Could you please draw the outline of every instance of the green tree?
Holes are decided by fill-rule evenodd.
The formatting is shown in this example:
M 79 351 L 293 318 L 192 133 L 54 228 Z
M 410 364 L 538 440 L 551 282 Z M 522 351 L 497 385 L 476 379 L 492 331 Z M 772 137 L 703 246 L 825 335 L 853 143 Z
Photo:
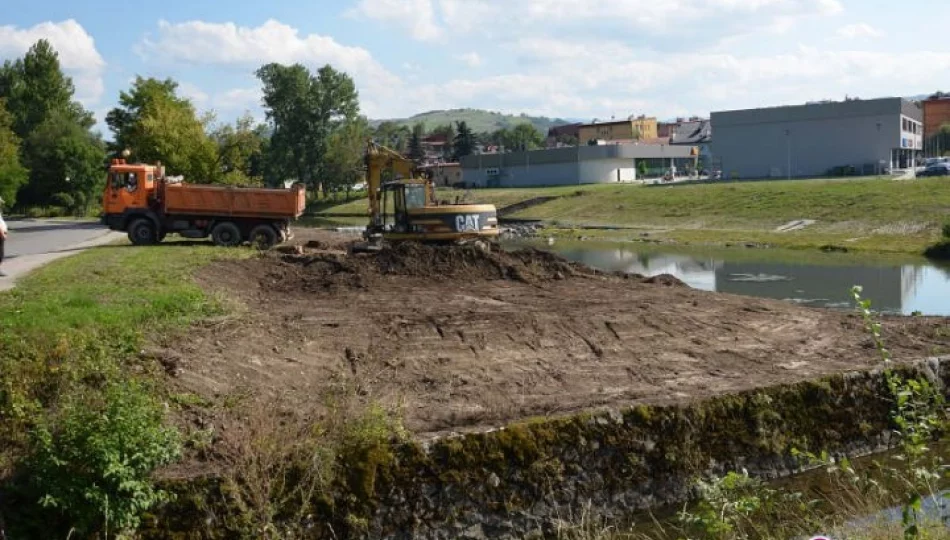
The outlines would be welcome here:
M 377 126 L 373 133 L 373 137 L 377 143 L 381 144 L 401 153 L 408 152 L 408 144 L 411 137 L 411 131 L 407 126 L 390 121 L 384 121 Z
M 261 185 L 263 172 L 261 165 L 265 134 L 261 126 L 255 126 L 253 117 L 249 114 L 245 114 L 232 124 L 225 124 L 213 130 L 211 136 L 217 146 L 217 173 L 220 177 L 220 182 L 235 185 Z
M 14 166 L 8 174 L 12 178 L 21 178 L 16 198 L 19 205 L 30 204 L 42 205 L 55 204 L 67 207 L 71 210 L 83 210 L 91 201 L 93 193 L 101 180 L 104 158 L 101 141 L 89 131 L 94 122 L 92 115 L 73 99 L 74 90 L 73 81 L 62 72 L 57 53 L 46 40 L 40 40 L 30 48 L 23 58 L 5 62 L 0 69 L 0 98 L 5 100 L 12 130 L 20 140 L 20 163 L 30 170 L 27 183 L 22 183 L 21 170 Z M 5 181 L 8 186 L 13 182 Z
M 539 148 L 543 145 L 544 138 L 543 134 L 532 125 L 528 123 L 521 123 L 509 130 L 506 130 L 504 135 L 507 140 L 503 143 L 508 150 L 523 151 L 531 150 Z
M 105 146 L 99 136 L 91 133 L 68 117 L 56 115 L 50 117 L 36 128 L 24 142 L 26 164 L 31 172 L 30 182 L 20 190 L 19 199 L 28 204 L 53 204 L 64 207 L 72 213 L 83 214 L 98 197 L 104 183 Z
M 425 136 L 425 125 L 420 121 L 413 126 L 409 146 L 409 157 L 418 164 L 422 162 L 425 157 L 425 153 L 422 144 L 422 140 Z
M 271 166 L 268 173 L 291 177 L 312 188 L 316 186 L 326 171 L 326 156 L 330 134 L 343 125 L 356 119 L 359 113 L 358 94 L 352 79 L 346 74 L 326 65 L 314 75 L 304 66 L 298 64 L 287 66 L 274 63 L 263 66 L 256 72 L 264 87 L 264 103 L 268 118 L 272 122 L 274 130 L 268 149 Z M 284 178 L 271 178 L 270 182 L 275 183 Z M 329 186 L 321 184 L 325 194 Z
M 14 205 L 16 201 L 16 195 L 21 186 L 27 182 L 29 172 L 20 163 L 20 147 L 21 141 L 13 131 L 13 116 L 7 111 L 4 100 L 0 99 L 0 196 L 3 200 L 5 205 Z
M 22 139 L 26 139 L 33 130 L 53 115 L 59 115 L 78 124 L 85 129 L 91 128 L 94 123 L 92 115 L 83 109 L 78 102 L 73 101 L 74 87 L 71 79 L 65 75 L 61 68 L 58 54 L 46 40 L 39 40 L 28 51 L 23 58 L 5 62 L 0 69 L 0 98 L 7 99 L 7 108 L 13 117 L 13 130 Z
M 190 101 L 177 95 L 177 83 L 171 79 L 161 80 L 137 77 L 130 91 L 120 93 L 120 106 L 107 113 L 106 121 L 115 134 L 115 141 L 111 148 L 114 153 L 126 149 L 130 150 L 135 160 L 148 163 L 161 162 L 170 175 L 184 175 L 190 182 L 207 183 L 221 180 L 223 175 L 217 167 L 218 160 L 216 143 L 206 134 L 206 125 L 211 118 L 199 119 Z
M 464 120 L 456 123 L 456 129 L 457 133 L 454 142 L 454 157 L 456 161 L 463 157 L 473 153 L 475 144 L 475 138 L 473 133 Z
M 579 141 L 577 137 L 573 135 L 567 134 L 561 134 L 556 137 L 555 141 L 559 144 L 569 146 L 577 146 Z
M 334 190 L 341 190 L 345 192 L 348 200 L 354 185 L 363 181 L 364 177 L 364 157 L 365 147 L 370 131 L 369 125 L 365 118 L 360 117 L 356 119 L 345 123 L 337 128 L 329 137 L 326 156 L 326 178 Z

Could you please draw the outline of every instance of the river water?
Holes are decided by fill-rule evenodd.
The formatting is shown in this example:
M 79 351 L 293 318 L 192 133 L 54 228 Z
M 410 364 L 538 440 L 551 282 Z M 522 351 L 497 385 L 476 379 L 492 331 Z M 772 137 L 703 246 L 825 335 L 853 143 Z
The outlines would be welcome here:
M 872 300 L 873 308 L 877 311 L 910 315 L 916 312 L 926 315 L 950 315 L 950 265 L 941 266 L 918 257 L 896 257 L 863 256 L 845 253 L 826 253 L 791 250 L 732 248 L 710 249 L 617 242 L 557 241 L 552 245 L 537 243 L 531 245 L 555 252 L 566 258 L 600 269 L 648 275 L 671 274 L 697 289 L 784 300 L 810 306 L 849 309 L 853 307 L 850 290 L 856 284 L 864 287 L 863 296 Z

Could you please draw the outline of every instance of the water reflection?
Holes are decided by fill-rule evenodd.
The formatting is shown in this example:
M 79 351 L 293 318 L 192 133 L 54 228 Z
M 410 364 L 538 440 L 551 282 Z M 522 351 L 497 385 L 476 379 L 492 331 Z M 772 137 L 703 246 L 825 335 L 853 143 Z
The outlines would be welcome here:
M 648 275 L 672 274 L 693 287 L 706 290 L 785 300 L 811 306 L 851 308 L 850 288 L 854 285 L 863 285 L 865 298 L 872 298 L 875 310 L 897 313 L 910 314 L 917 311 L 932 315 L 950 315 L 950 270 L 915 258 L 891 263 L 865 262 L 851 255 L 833 254 L 810 257 L 807 263 L 797 262 L 805 256 L 801 253 L 776 250 L 718 250 L 714 252 L 624 244 L 617 245 L 562 242 L 549 248 L 567 258 L 601 269 Z

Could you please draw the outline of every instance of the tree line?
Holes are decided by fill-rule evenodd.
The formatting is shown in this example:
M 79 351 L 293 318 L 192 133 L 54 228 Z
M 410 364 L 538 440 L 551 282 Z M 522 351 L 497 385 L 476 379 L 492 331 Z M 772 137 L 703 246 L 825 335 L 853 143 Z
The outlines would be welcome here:
M 428 131 L 424 122 L 418 122 L 410 126 L 392 121 L 383 121 L 373 131 L 374 139 L 381 143 L 418 161 L 422 161 L 424 157 L 423 140 L 430 137 L 445 141 L 441 157 L 455 161 L 464 156 L 472 153 L 477 146 L 502 148 L 509 151 L 524 151 L 543 148 L 545 143 L 545 135 L 530 123 L 522 123 L 510 128 L 503 128 L 490 132 L 475 133 L 470 129 L 465 121 L 459 121 L 452 124 L 441 124 Z M 571 144 L 577 144 L 575 139 Z
M 473 133 L 464 121 L 427 130 L 421 122 L 411 128 L 387 121 L 373 128 L 360 111 L 359 97 L 352 78 L 328 65 L 314 72 L 301 65 L 266 64 L 255 72 L 262 85 L 266 122 L 258 123 L 248 114 L 231 123 L 218 122 L 213 113 L 199 114 L 192 102 L 181 95 L 176 80 L 136 77 L 129 88 L 119 93 L 118 105 L 106 114 L 105 121 L 114 136 L 110 141 L 94 130 L 95 118 L 75 98 L 74 82 L 63 72 L 57 53 L 46 40 L 39 40 L 21 58 L 6 61 L 0 68 L 0 194 L 8 208 L 58 207 L 79 215 L 97 210 L 109 161 L 129 150 L 131 162 L 162 163 L 169 175 L 183 175 L 188 182 L 256 186 L 279 186 L 288 181 L 302 182 L 315 192 L 347 191 L 363 179 L 363 151 L 370 138 L 420 161 L 424 159 L 423 138 L 439 134 L 446 141 L 444 158 L 456 160 L 475 151 L 476 146 L 498 146 L 510 150 L 529 150 L 542 147 L 545 135 L 527 123 L 489 133 Z

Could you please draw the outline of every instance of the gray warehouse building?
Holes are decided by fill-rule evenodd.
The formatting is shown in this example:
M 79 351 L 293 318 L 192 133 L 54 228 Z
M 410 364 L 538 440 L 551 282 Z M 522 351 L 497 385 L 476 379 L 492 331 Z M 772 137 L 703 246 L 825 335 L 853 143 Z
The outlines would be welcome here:
M 460 159 L 465 185 L 475 187 L 520 187 L 589 184 L 596 183 L 632 182 L 637 179 L 636 167 L 640 160 L 645 160 L 652 169 L 659 163 L 682 170 L 694 164 L 694 147 L 650 144 L 607 144 L 609 145 L 567 147 L 521 152 L 484 154 L 473 154 Z
M 868 100 L 849 100 L 842 102 L 825 102 L 794 106 L 715 112 L 711 115 L 712 128 L 715 132 L 712 148 L 715 165 L 721 168 L 724 177 L 755 178 L 816 177 L 853 167 L 856 174 L 878 174 L 888 169 L 913 167 L 915 158 L 921 154 L 923 137 L 922 110 L 919 104 L 898 97 Z

